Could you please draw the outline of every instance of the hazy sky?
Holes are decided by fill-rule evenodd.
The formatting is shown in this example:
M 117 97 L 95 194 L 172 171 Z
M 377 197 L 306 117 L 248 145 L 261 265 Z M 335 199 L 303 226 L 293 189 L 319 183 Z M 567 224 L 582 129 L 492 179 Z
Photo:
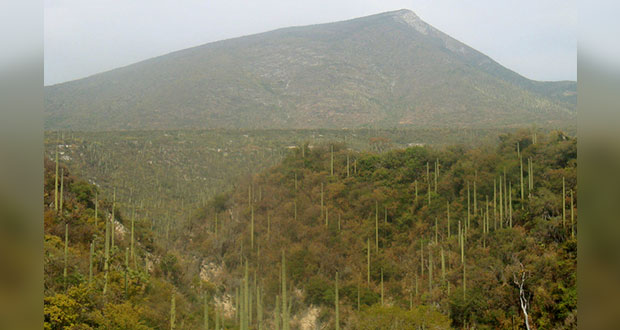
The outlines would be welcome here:
M 45 85 L 77 79 L 170 52 L 218 40 L 261 32 L 283 27 L 331 22 L 405 8 L 412 10 L 423 20 L 455 38 L 490 56 L 501 64 L 529 78 L 539 80 L 576 80 L 577 12 L 576 0 L 529 0 L 513 1 L 491 0 L 315 0 L 308 1 L 288 0 L 45 0 L 45 34 L 44 41 Z

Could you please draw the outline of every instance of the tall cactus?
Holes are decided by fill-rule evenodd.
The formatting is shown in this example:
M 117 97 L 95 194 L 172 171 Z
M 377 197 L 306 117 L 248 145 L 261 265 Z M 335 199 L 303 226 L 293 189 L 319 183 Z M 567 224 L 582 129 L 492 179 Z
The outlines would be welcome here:
M 573 191 L 571 188 L 570 192 L 571 206 L 570 218 L 571 216 L 571 237 L 574 238 L 575 231 L 574 228 L 574 200 Z
M 173 290 L 171 297 L 170 317 L 170 329 L 173 330 L 175 329 L 176 313 L 176 311 L 175 294 Z
M 333 145 L 330 145 L 331 156 L 330 163 L 330 175 L 333 176 L 334 174 L 334 154 Z
M 244 322 L 242 322 L 243 330 L 249 330 L 249 325 L 251 312 L 250 311 L 250 300 L 249 293 L 250 295 L 249 284 L 249 272 L 248 261 L 246 258 L 245 262 L 245 266 L 243 286 L 243 318 Z
M 134 232 L 135 214 L 135 206 L 132 212 L 131 225 L 130 245 L 130 257 L 134 264 L 134 268 L 135 266 L 134 246 Z
M 424 276 L 424 257 L 423 242 L 424 241 L 420 240 L 420 256 L 421 260 L 420 264 L 421 276 Z
M 509 215 L 509 195 L 510 193 L 508 189 L 506 173 L 506 169 L 504 166 L 504 174 L 503 178 L 504 188 L 504 205 L 505 217 L 508 217 Z M 500 228 L 504 227 L 503 226 L 503 223 L 500 223 Z
M 442 282 L 445 282 L 446 275 L 445 258 L 443 247 L 442 246 L 440 250 L 441 260 L 441 266 L 442 278 Z
M 502 180 L 500 175 L 499 182 L 499 187 L 498 185 L 499 191 L 498 201 L 499 211 L 499 219 L 500 227 L 501 229 L 501 224 L 503 221 L 504 212 L 503 207 L 503 195 Z
M 360 290 L 360 285 L 358 281 L 357 286 L 357 310 L 359 313 L 361 305 Z
M 124 288 L 126 300 L 128 297 L 128 280 L 129 260 L 129 248 L 126 248 L 125 253 L 124 281 Z
M 431 203 L 431 186 L 430 175 L 429 166 L 429 162 L 427 162 L 427 190 L 428 204 L 430 207 Z
M 60 195 L 59 197 L 60 199 L 59 205 L 59 209 L 62 213 L 63 207 L 63 198 L 64 192 L 63 194 L 64 182 L 64 168 L 61 168 L 61 172 L 60 181 L 61 181 L 60 186 Z
M 90 244 L 89 263 L 89 277 L 88 282 L 89 286 L 92 282 L 93 274 L 93 267 L 94 249 L 94 239 Z
M 320 204 L 321 218 L 323 217 L 324 213 L 324 185 L 325 184 L 321 183 L 321 189 L 320 200 Z
M 473 207 L 474 211 L 473 214 L 476 215 L 477 215 L 477 209 L 478 211 L 477 204 L 477 189 L 476 180 L 474 180 L 473 185 Z
M 521 156 L 519 154 L 520 170 L 520 187 L 521 205 L 523 209 L 523 204 L 525 196 L 524 193 L 524 180 L 523 165 L 523 161 Z
M 509 206 L 508 210 L 509 222 L 509 227 L 512 228 L 512 224 L 513 220 L 512 215 L 512 191 L 511 182 L 509 182 L 509 189 L 508 187 L 509 193 L 509 202 L 508 206 Z
M 325 225 L 326 229 L 329 228 L 329 211 L 328 207 L 325 207 Z
M 281 290 L 282 302 L 282 330 L 290 330 L 289 315 L 289 309 L 287 305 L 288 301 L 286 281 L 286 272 L 285 253 L 283 250 L 282 253 L 281 282 L 281 286 L 282 292 Z
M 449 239 L 451 236 L 451 228 L 450 211 L 450 204 L 449 202 L 445 202 L 447 203 L 447 234 Z
M 68 255 L 68 223 L 65 223 L 65 230 L 64 251 L 64 259 L 63 276 L 64 288 L 67 289 L 67 275 Z
M 428 247 L 429 258 L 428 261 L 428 272 L 429 288 L 429 292 L 432 292 L 433 272 L 433 262 L 431 245 L 430 243 L 427 247 Z
M 254 247 L 254 207 L 255 206 L 251 205 L 251 219 L 250 228 L 251 244 L 251 248 L 253 251 Z
M 383 268 L 381 268 L 380 278 L 380 282 L 381 300 L 381 306 L 384 306 L 384 287 L 383 272 Z
M 494 227 L 496 227 L 497 219 L 497 181 L 494 177 L 493 196 L 493 213 L 494 223 Z
M 335 283 L 335 329 L 338 330 L 340 329 L 339 310 L 339 305 L 338 276 L 338 272 L 336 272 Z
M 437 193 L 439 170 L 439 162 L 437 158 L 435 165 L 434 185 L 434 192 Z
M 263 314 L 262 293 L 262 288 L 259 286 L 257 286 L 256 291 L 257 314 L 257 326 L 258 330 L 262 330 L 263 328 Z
M 116 188 L 114 188 L 113 195 L 112 216 L 110 220 L 110 253 L 113 253 L 115 244 L 115 216 L 116 196 Z
M 464 242 L 463 231 L 460 231 L 459 236 L 460 234 L 460 242 L 461 258 L 461 262 L 463 265 L 464 261 Z M 459 228 L 461 227 L 460 224 L 460 220 L 459 223 Z
M 367 238 L 367 283 L 369 286 L 370 282 L 370 265 L 371 267 L 370 260 L 370 238 Z
M 439 243 L 438 242 L 438 217 L 435 217 L 435 244 Z M 449 229 L 448 230 L 449 232 Z
M 104 280 L 103 295 L 105 295 L 107 290 L 109 268 L 110 244 L 110 221 L 106 219 L 105 224 L 105 232 L 104 255 Z
M 346 171 L 347 179 L 350 175 L 350 169 L 348 168 L 350 168 L 349 164 L 350 166 L 350 158 L 348 154 L 347 153 L 346 162 Z
M 208 305 L 208 301 L 207 296 L 208 295 L 204 294 L 203 303 L 203 328 L 204 330 L 208 330 L 209 328 L 209 320 Z
M 565 208 L 566 210 L 566 192 L 565 177 L 562 177 L 562 224 L 563 228 L 565 227 L 566 215 Z
M 378 231 L 378 201 L 376 201 L 376 205 L 375 220 L 375 249 L 378 254 L 378 236 L 379 238 Z
M 55 199 L 54 208 L 55 206 L 55 211 L 58 211 L 58 179 L 59 177 L 58 172 L 59 168 L 58 155 L 58 147 L 57 147 L 55 155 L 55 191 L 54 195 Z
M 471 218 L 470 212 L 471 214 L 471 208 L 470 203 L 471 205 L 470 196 L 470 185 L 468 180 L 467 185 L 467 221 L 470 222 L 470 216 Z
M 281 319 L 280 306 L 279 295 L 276 295 L 275 305 L 274 314 L 274 325 L 276 330 L 280 330 Z
M 98 220 L 98 194 L 96 190 L 95 192 L 95 211 L 94 220 L 95 230 L 97 230 Z

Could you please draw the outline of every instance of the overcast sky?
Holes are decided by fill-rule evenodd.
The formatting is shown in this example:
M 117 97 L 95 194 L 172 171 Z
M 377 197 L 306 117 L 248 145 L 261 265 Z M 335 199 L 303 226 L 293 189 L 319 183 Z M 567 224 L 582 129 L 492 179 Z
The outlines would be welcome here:
M 348 19 L 404 8 L 412 10 L 423 20 L 455 38 L 486 54 L 503 65 L 529 78 L 539 80 L 576 80 L 577 12 L 576 0 L 530 0 L 512 1 L 490 0 L 324 0 L 302 1 L 298 0 L 45 0 L 45 33 L 44 42 L 45 86 L 80 78 L 174 51 L 223 39 L 262 32 L 288 26 L 323 23 Z

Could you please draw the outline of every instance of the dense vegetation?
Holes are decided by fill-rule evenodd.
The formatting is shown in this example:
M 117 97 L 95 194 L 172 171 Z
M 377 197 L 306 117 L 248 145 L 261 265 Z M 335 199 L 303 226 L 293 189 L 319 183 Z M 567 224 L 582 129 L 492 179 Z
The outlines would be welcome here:
M 330 329 L 506 328 L 525 328 L 525 312 L 532 329 L 576 328 L 576 291 L 576 140 L 560 132 L 534 135 L 529 130 L 501 135 L 495 145 L 475 148 L 461 145 L 399 148 L 385 152 L 355 151 L 343 143 L 302 144 L 288 150 L 281 162 L 246 179 L 241 178 L 232 190 L 217 195 L 187 218 L 157 221 L 143 215 L 136 218 L 136 265 L 124 266 L 125 248 L 131 245 L 126 231 L 132 222 L 118 213 L 117 249 L 111 258 L 108 293 L 102 294 L 105 220 L 112 206 L 109 201 L 100 201 L 98 226 L 94 226 L 94 187 L 65 174 L 63 212 L 54 211 L 54 162 L 46 162 L 46 320 L 51 328 L 59 328 L 59 321 L 98 328 L 170 328 L 172 318 L 177 329 L 196 329 L 203 325 L 203 296 L 208 301 L 209 329 L 217 325 L 237 329 L 314 329 L 316 325 Z M 69 223 L 68 276 L 63 276 L 64 223 Z M 89 286 L 89 243 L 95 239 L 94 276 Z M 129 268 L 127 295 L 124 288 L 124 269 Z
M 303 141 L 307 141 L 312 145 L 324 144 L 330 141 L 338 141 L 355 150 L 380 152 L 413 144 L 435 145 L 461 143 L 469 145 L 493 144 L 497 135 L 508 130 L 489 129 L 485 130 L 431 129 L 407 130 L 385 130 L 362 129 L 358 130 L 221 130 L 165 131 L 85 132 L 47 132 L 45 142 L 46 156 L 53 159 L 58 151 L 60 159 L 78 176 L 85 178 L 101 188 L 101 193 L 110 200 L 116 191 L 117 208 L 129 213 L 137 205 L 139 215 L 166 222 L 170 218 L 187 218 L 197 207 L 202 206 L 217 193 L 230 190 L 240 177 L 259 172 L 263 168 L 276 164 L 287 154 L 288 150 Z
M 248 129 L 281 128 L 310 128 L 411 127 L 490 128 L 525 126 L 533 124 L 557 126 L 576 123 L 576 81 L 552 82 L 532 81 L 502 66 L 485 55 L 456 40 L 427 24 L 410 11 L 401 10 L 335 23 L 289 28 L 216 42 L 176 52 L 82 79 L 45 88 L 45 128 L 49 130 L 104 130 L 242 128 Z
M 175 298 L 176 320 L 179 329 L 196 329 L 203 318 L 203 298 L 208 289 L 183 274 L 176 259 L 153 241 L 152 223 L 145 219 L 124 215 L 116 209 L 114 201 L 103 200 L 96 187 L 71 175 L 68 169 L 61 164 L 55 166 L 55 161 L 45 158 L 44 201 L 44 329 L 110 329 L 125 330 L 170 329 L 171 300 Z

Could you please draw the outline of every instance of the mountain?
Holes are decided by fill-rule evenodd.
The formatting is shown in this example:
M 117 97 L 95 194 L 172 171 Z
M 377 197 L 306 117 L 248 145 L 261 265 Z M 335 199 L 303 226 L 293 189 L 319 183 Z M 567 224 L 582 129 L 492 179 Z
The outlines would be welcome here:
M 576 118 L 576 81 L 549 82 L 532 81 L 502 66 L 487 56 L 456 40 L 427 24 L 410 10 L 400 10 L 334 23 L 286 28 L 259 34 L 215 42 L 179 51 L 78 80 L 45 87 L 45 128 L 51 130 L 62 129 L 85 130 L 222 128 L 269 128 L 438 127 L 511 127 L 528 125 L 559 126 L 574 125 Z

